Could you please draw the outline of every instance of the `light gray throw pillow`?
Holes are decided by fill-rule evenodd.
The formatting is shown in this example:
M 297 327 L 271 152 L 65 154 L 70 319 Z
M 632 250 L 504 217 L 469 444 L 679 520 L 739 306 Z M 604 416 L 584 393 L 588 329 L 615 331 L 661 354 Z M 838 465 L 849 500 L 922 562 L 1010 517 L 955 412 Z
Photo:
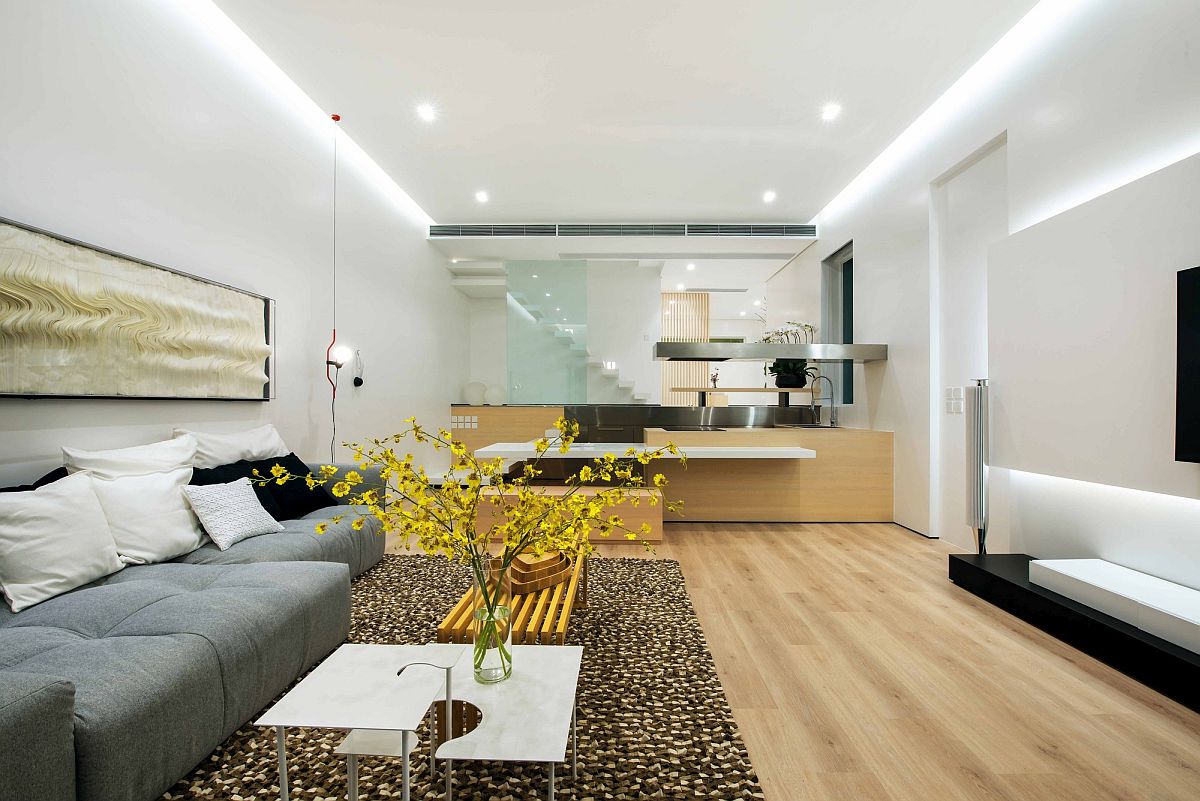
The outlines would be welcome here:
M 226 550 L 239 541 L 259 535 L 284 531 L 284 526 L 277 522 L 264 508 L 255 493 L 249 478 L 244 477 L 229 483 L 198 486 L 191 485 L 184 487 L 184 492 L 206 532 L 221 551 Z

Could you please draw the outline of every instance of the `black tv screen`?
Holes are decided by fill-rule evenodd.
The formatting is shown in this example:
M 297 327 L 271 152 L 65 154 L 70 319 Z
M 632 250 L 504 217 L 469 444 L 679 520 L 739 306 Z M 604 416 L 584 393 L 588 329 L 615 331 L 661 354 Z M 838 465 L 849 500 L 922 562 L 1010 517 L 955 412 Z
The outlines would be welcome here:
M 1177 272 L 1177 381 L 1175 457 L 1177 461 L 1200 462 L 1200 266 Z

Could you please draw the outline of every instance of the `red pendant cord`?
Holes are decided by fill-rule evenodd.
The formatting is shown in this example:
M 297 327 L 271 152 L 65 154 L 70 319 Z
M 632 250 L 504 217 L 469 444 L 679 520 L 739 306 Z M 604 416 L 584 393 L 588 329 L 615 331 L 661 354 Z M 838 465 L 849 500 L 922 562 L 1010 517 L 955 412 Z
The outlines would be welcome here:
M 336 131 L 333 140 L 333 153 L 332 236 L 332 312 L 333 323 L 331 338 L 326 354 L 326 377 L 331 387 L 333 400 L 336 400 L 337 383 L 331 374 L 332 360 L 331 354 L 336 342 L 336 324 L 337 256 L 336 252 L 337 218 L 337 138 Z M 331 120 L 336 123 L 340 122 L 341 117 L 337 114 L 331 114 Z
M 332 331 L 332 337 L 326 352 L 326 374 L 327 380 L 331 386 L 333 397 L 336 398 L 337 385 L 332 376 L 330 370 L 333 365 L 331 355 L 332 350 L 336 342 L 336 327 Z

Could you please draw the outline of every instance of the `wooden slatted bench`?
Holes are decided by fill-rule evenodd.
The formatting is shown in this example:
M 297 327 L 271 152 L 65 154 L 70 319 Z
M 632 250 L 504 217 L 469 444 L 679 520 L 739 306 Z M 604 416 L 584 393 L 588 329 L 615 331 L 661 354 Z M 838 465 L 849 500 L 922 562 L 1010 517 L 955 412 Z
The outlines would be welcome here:
M 512 640 L 514 644 L 564 644 L 571 614 L 576 607 L 587 608 L 587 559 L 576 559 L 569 578 L 565 581 L 525 594 L 514 594 L 512 606 Z M 437 641 L 444 643 L 471 643 L 472 605 L 472 590 L 468 590 L 437 628 Z
M 535 591 L 522 594 L 514 590 L 512 610 L 512 639 L 514 644 L 564 644 L 572 612 L 576 607 L 587 608 L 587 559 L 577 559 L 567 580 Z M 641 502 L 637 508 L 628 503 L 609 508 L 624 519 L 627 526 L 635 529 L 644 522 L 650 524 L 651 533 L 640 538 L 652 542 L 662 541 L 663 507 L 661 492 L 653 488 L 626 489 L 626 494 L 640 496 Z M 471 643 L 472 593 L 469 589 L 439 625 L 437 631 L 437 641 L 447 643 Z M 487 528 L 497 521 L 500 511 L 485 502 L 479 506 L 477 525 Z M 537 488 L 549 494 L 564 494 L 570 491 L 569 486 L 545 485 Z M 583 487 L 578 492 L 591 496 L 603 487 Z M 658 502 L 652 506 L 647 500 L 653 495 Z M 484 488 L 485 493 L 497 491 L 492 488 Z

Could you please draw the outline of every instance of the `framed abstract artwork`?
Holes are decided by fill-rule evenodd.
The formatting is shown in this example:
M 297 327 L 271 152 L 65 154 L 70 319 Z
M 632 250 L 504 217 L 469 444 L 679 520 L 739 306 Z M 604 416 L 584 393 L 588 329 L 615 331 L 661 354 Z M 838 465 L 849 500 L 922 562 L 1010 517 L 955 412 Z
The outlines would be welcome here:
M 197 399 L 267 401 L 273 397 L 273 300 L 261 296 L 0 218 L 0 396 L 78 398 Z

